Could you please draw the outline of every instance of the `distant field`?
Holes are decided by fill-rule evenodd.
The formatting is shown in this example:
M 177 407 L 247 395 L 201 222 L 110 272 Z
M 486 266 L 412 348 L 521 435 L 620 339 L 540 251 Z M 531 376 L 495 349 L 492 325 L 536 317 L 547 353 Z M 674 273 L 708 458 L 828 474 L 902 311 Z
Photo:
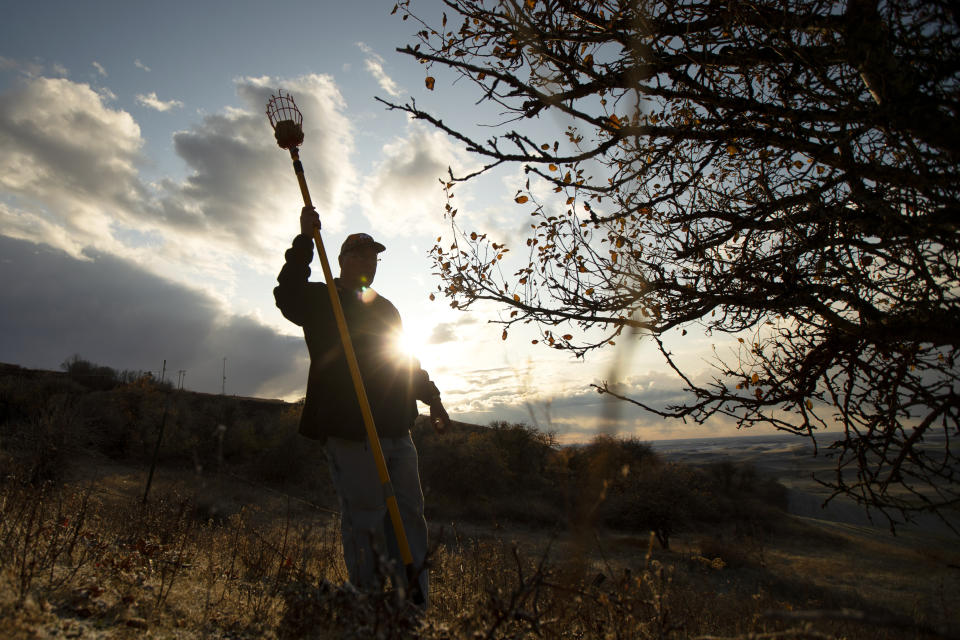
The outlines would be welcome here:
M 888 529 L 887 520 L 880 514 L 874 513 L 870 515 L 850 498 L 839 496 L 824 504 L 831 492 L 815 479 L 829 480 L 836 472 L 834 455 L 828 448 L 833 441 L 839 438 L 839 434 L 824 433 L 817 435 L 817 451 L 808 439 L 789 434 L 653 441 L 653 449 L 667 458 L 694 465 L 706 465 L 722 461 L 751 464 L 759 471 L 773 477 L 789 490 L 788 512 L 799 516 L 855 525 L 872 526 Z M 940 519 L 932 516 L 920 516 L 915 523 L 904 525 L 901 530 L 946 535 L 951 531 Z M 960 512 L 955 519 L 956 525 L 960 529 Z M 943 446 L 940 442 L 929 446 Z

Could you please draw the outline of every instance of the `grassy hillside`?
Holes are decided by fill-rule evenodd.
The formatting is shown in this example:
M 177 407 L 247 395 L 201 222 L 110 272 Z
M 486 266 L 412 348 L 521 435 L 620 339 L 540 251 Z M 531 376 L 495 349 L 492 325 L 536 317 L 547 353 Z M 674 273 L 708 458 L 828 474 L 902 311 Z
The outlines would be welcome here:
M 559 448 L 550 435 L 520 424 L 457 425 L 453 433 L 439 438 L 421 421 L 415 429 L 434 543 L 431 555 L 433 604 L 427 615 L 416 615 L 393 596 L 359 596 L 344 589 L 335 502 L 320 446 L 296 436 L 297 404 L 175 391 L 142 376 L 89 372 L 40 372 L 4 367 L 0 379 L 0 637 L 134 637 L 149 631 L 153 637 L 276 638 L 693 638 L 698 637 L 851 638 L 957 637 L 955 612 L 960 604 L 960 558 L 947 541 L 918 534 L 893 539 L 875 530 L 787 516 L 783 488 L 747 465 L 685 465 L 662 460 L 645 443 L 606 438 L 580 448 Z M 158 465 L 147 502 L 142 498 L 161 427 Z

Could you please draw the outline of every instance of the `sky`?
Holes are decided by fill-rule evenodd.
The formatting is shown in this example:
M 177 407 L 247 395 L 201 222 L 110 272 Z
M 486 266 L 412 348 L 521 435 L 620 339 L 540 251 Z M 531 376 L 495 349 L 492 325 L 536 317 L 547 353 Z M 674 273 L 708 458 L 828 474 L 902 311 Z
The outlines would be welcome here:
M 736 435 L 733 425 L 716 421 L 704 427 L 660 418 L 597 394 L 590 384 L 608 380 L 642 401 L 659 407 L 679 398 L 680 386 L 652 345 L 640 336 L 580 361 L 565 353 L 530 344 L 533 334 L 518 328 L 502 341 L 495 308 L 455 311 L 435 293 L 438 283 L 427 254 L 437 237 L 449 232 L 440 180 L 451 166 L 458 173 L 478 167 L 477 162 L 441 133 L 384 107 L 375 96 L 402 103 L 412 99 L 457 126 L 472 127 L 498 118 L 474 104 L 476 97 L 435 68 L 436 89 L 427 91 L 423 66 L 394 50 L 411 42 L 418 25 L 390 14 L 393 2 L 173 1 L 157 3 L 119 1 L 6 3 L 0 29 L 0 362 L 54 370 L 73 355 L 117 369 L 160 371 L 192 390 L 294 400 L 304 395 L 308 357 L 299 328 L 285 321 L 273 303 L 272 290 L 286 250 L 297 231 L 302 202 L 288 153 L 277 147 L 264 112 L 267 99 L 279 90 L 292 94 L 303 113 L 305 138 L 300 152 L 312 198 L 322 218 L 324 243 L 333 259 L 347 234 L 367 231 L 386 246 L 373 288 L 396 304 L 405 323 L 405 343 L 435 380 L 453 419 L 482 424 L 497 420 L 523 422 L 556 432 L 562 442 L 584 441 L 601 431 L 648 440 Z M 498 232 L 508 243 L 527 223 L 512 199 L 519 182 L 516 169 L 456 189 L 460 223 Z M 697 378 L 707 376 L 712 340 L 693 332 L 671 348 Z M 439 18 L 440 2 L 413 0 L 414 11 Z M 535 124 L 548 132 L 565 124 L 547 119 Z M 313 261 L 313 280 L 323 279 L 318 261 Z

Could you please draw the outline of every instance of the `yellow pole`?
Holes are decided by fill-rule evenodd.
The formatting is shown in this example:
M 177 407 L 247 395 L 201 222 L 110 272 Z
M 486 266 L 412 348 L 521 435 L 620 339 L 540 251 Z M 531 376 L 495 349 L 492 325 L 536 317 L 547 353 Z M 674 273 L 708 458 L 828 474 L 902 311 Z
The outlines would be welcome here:
M 360 406 L 368 440 L 373 454 L 388 511 L 392 522 L 402 559 L 407 568 L 407 576 L 412 576 L 413 559 L 400 514 L 397 501 L 386 465 L 379 439 L 377 434 L 371 409 L 347 326 L 339 296 L 336 288 L 319 229 L 314 229 L 314 239 L 318 252 L 336 322 L 342 342 L 347 362 Z M 297 147 L 292 147 L 290 151 L 305 207 L 313 207 L 311 201 Z

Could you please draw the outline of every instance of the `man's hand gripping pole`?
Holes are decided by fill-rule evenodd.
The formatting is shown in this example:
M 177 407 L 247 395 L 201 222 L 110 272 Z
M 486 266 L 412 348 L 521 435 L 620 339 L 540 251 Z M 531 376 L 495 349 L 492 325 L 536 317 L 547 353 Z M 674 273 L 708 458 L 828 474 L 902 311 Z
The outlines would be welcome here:
M 361 411 L 367 436 L 377 469 L 386 504 L 407 576 L 409 592 L 414 602 L 423 603 L 424 596 L 419 587 L 417 572 L 401 517 L 395 493 L 388 472 L 365 388 L 337 290 L 322 239 L 319 227 L 314 227 L 313 234 L 337 326 Z M 299 155 L 298 147 L 303 142 L 302 117 L 291 96 L 279 93 L 267 103 L 267 114 L 279 146 L 290 152 L 305 207 L 313 207 Z

